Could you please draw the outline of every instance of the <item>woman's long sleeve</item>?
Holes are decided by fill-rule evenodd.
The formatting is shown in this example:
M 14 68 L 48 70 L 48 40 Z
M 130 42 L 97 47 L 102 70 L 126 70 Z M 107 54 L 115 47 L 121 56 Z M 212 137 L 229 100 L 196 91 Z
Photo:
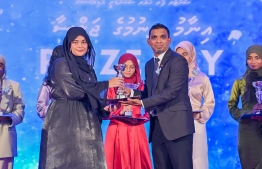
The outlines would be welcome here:
M 36 108 L 37 106 L 37 113 L 39 117 L 40 117 L 43 121 L 46 115 L 47 110 L 49 106 L 51 97 L 50 96 L 51 92 L 51 88 L 50 86 L 45 84 L 44 82 L 41 86 L 38 94 L 37 103 Z
M 25 105 L 23 96 L 20 88 L 20 84 L 18 83 L 13 82 L 13 99 L 12 103 L 13 101 L 13 106 L 11 111 L 12 115 L 11 117 L 12 121 L 11 125 L 9 126 L 13 126 L 18 124 L 22 122 L 24 117 L 24 113 L 25 113 L 24 111 Z
M 69 69 L 68 65 L 66 61 L 62 59 L 60 59 L 55 62 L 51 73 L 55 79 L 58 84 L 62 88 L 64 92 L 68 97 L 70 99 L 80 99 L 84 97 L 86 93 L 89 94 L 96 99 L 103 99 L 103 97 L 102 92 L 106 90 L 108 87 L 108 81 L 98 82 L 92 82 L 90 77 L 85 77 L 91 81 L 87 83 L 88 88 L 84 89 L 78 84 L 76 82 L 73 78 L 73 76 Z
M 239 80 L 236 80 L 233 85 L 231 92 L 230 98 L 228 102 L 228 106 L 229 112 L 233 119 L 236 119 L 234 120 L 239 121 L 240 117 L 244 114 L 248 114 L 251 113 L 251 110 L 246 110 L 242 108 L 243 109 L 238 108 L 239 99 L 241 95 L 241 91 L 240 82 Z M 243 103 L 242 106 L 243 108 Z
M 202 107 L 200 109 L 204 111 L 200 114 L 202 115 L 202 120 L 203 118 L 204 122 L 207 122 L 209 120 L 213 113 L 215 104 L 215 100 L 214 95 L 211 84 L 207 76 L 205 74 L 204 80 L 204 84 L 203 97 L 204 101 Z

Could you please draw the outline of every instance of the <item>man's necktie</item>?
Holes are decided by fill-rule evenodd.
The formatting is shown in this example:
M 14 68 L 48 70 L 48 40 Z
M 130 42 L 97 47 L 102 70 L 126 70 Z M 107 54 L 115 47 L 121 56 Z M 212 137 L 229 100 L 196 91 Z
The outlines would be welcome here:
M 155 58 L 154 61 L 154 68 L 153 75 L 153 79 L 152 83 L 153 81 L 152 90 L 152 96 L 154 94 L 154 90 L 156 86 L 157 77 L 159 73 L 160 72 L 157 73 L 159 65 L 158 63 L 160 59 L 159 58 Z
M 155 58 L 154 61 L 154 66 L 153 75 L 152 88 L 152 92 L 151 90 L 152 94 L 153 95 L 154 95 L 154 91 L 156 86 L 157 77 L 159 73 L 158 66 L 159 68 L 159 64 L 157 63 L 161 60 L 159 58 Z M 157 114 L 157 113 L 155 109 L 153 110 L 151 110 L 150 113 L 153 117 L 158 115 Z

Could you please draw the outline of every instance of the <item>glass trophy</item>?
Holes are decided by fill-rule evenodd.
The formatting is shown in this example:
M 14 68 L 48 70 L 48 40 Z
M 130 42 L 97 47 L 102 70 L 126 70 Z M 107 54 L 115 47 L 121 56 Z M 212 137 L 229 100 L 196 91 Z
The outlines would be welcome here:
M 124 77 L 122 73 L 123 72 L 125 68 L 125 64 L 116 64 L 118 65 L 114 65 L 114 68 L 117 73 L 117 77 L 122 77 L 122 78 Z M 127 97 L 128 96 L 124 95 L 123 88 L 120 86 L 117 91 L 116 94 L 116 99 L 122 100 L 120 99 L 126 99 Z M 124 114 L 124 116 L 132 117 L 132 111 L 126 111 Z
M 253 87 L 255 87 L 256 91 L 255 95 L 256 95 L 257 102 L 261 104 L 262 104 L 262 81 L 256 81 L 252 83 Z M 256 118 L 261 118 L 262 116 L 262 110 L 257 110 L 257 112 L 253 112 L 250 114 L 244 114 L 239 118 L 242 119 L 249 119 L 256 120 Z
M 255 93 L 258 103 L 262 104 L 262 81 L 256 81 L 252 83 L 253 87 L 257 88 L 256 89 L 256 95 Z M 254 114 L 262 114 L 262 110 L 259 110 L 259 111 Z
M 122 77 L 123 79 L 123 74 L 122 73 L 125 68 L 125 64 L 116 64 L 118 65 L 114 65 L 115 72 L 116 70 L 117 72 L 117 77 Z M 126 96 L 124 94 L 122 87 L 120 86 L 117 91 L 117 93 L 116 98 L 119 99 L 126 98 Z

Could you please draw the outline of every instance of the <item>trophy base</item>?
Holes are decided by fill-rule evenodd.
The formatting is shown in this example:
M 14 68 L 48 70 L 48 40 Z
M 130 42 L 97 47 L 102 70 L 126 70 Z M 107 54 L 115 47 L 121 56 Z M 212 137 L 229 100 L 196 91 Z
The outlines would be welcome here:
M 124 116 L 127 117 L 132 117 L 132 112 L 125 112 Z
M 239 118 L 242 119 L 251 119 L 255 117 L 262 117 L 262 114 L 244 114 Z
M 136 117 L 138 118 L 130 116 L 124 116 L 112 115 L 106 120 L 117 119 L 132 119 L 143 120 L 143 121 L 148 119 L 144 117 Z
M 118 94 L 116 98 L 119 99 L 128 98 L 123 94 Z
M 0 114 L 0 125 L 2 123 L 2 119 L 4 121 L 10 121 L 8 122 L 12 121 L 11 116 L 12 118 L 12 114 Z
M 128 98 L 133 99 L 140 99 L 140 96 L 132 96 L 134 97 L 130 97 L 118 98 L 108 98 L 107 100 L 108 104 L 114 104 L 118 102 L 119 101 L 127 101 Z

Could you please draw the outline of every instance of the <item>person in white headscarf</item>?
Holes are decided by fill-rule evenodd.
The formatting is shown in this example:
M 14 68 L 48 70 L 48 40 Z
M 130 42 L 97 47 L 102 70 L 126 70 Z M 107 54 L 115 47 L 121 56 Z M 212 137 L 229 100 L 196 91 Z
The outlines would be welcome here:
M 25 106 L 19 83 L 12 80 L 6 78 L 6 62 L 4 57 L 0 55 L 0 89 L 1 87 L 0 94 L 0 169 L 13 169 L 14 158 L 17 154 L 17 135 L 15 126 L 23 121 L 24 115 L 24 108 Z
M 191 42 L 187 41 L 182 41 L 175 46 L 175 51 L 181 55 L 187 60 L 189 67 L 189 75 L 188 79 L 189 85 L 189 95 L 194 117 L 195 131 L 193 139 L 193 169 L 208 169 L 208 147 L 207 142 L 206 123 L 210 118 L 214 111 L 215 101 L 213 92 L 211 84 L 208 78 L 205 73 L 201 72 L 196 62 L 196 53 L 195 48 Z

